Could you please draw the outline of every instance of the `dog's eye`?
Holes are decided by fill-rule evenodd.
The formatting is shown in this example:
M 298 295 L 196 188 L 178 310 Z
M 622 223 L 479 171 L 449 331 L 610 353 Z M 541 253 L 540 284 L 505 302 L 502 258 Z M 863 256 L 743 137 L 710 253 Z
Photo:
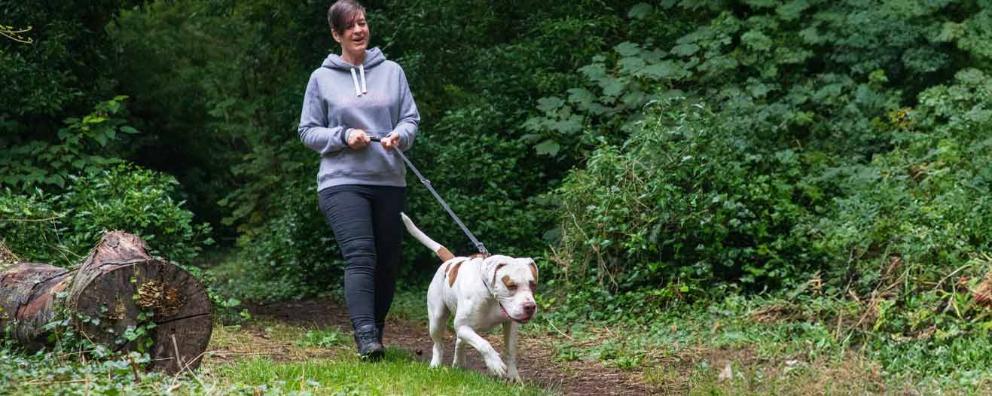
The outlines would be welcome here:
M 530 281 L 532 282 L 529 282 L 530 289 L 534 290 L 537 287 L 536 282 Z
M 518 289 L 518 285 L 514 284 L 511 284 L 507 285 L 507 287 L 508 290 L 514 291 Z

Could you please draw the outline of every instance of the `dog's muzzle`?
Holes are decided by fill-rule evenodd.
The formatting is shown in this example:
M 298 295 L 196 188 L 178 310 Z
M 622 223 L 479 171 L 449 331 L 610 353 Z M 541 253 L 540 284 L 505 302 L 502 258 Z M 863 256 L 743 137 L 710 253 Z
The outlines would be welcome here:
M 512 316 L 504 309 L 501 303 L 500 305 L 500 309 L 503 316 L 523 325 L 533 318 L 533 316 L 536 311 L 536 304 L 532 303 L 525 303 L 523 306 L 525 316 L 520 318 L 516 318 Z

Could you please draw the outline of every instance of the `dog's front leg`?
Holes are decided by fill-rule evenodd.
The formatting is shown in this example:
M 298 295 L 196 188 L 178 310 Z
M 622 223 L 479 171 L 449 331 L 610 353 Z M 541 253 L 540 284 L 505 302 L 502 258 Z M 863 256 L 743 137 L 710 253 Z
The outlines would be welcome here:
M 512 321 L 508 321 L 503 324 L 504 345 L 506 357 L 507 373 L 506 377 L 511 380 L 519 383 L 523 383 L 518 372 L 516 363 L 517 353 L 517 343 L 518 339 L 517 335 L 518 329 L 518 324 Z
M 456 337 L 454 351 L 454 355 L 453 359 L 452 366 L 460 368 L 465 366 L 466 362 L 465 347 L 465 343 L 460 337 Z
M 494 375 L 502 377 L 506 375 L 506 366 L 500 357 L 497 351 L 492 347 L 490 343 L 477 334 L 472 328 L 466 325 L 461 325 L 456 328 L 457 335 L 461 341 L 466 342 L 471 345 L 480 352 L 483 357 L 488 368 Z

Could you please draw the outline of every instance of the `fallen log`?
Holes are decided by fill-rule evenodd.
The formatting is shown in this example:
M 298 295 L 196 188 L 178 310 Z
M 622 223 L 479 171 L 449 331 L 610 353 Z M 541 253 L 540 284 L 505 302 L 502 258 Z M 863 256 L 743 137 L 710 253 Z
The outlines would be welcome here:
M 149 338 L 134 337 L 134 329 L 148 329 L 150 340 L 151 369 L 172 373 L 198 367 L 212 333 L 212 307 L 204 287 L 186 271 L 172 263 L 149 255 L 145 243 L 134 235 L 117 231 L 106 234 L 78 269 L 69 270 L 42 263 L 17 263 L 0 274 L 0 329 L 29 349 L 38 349 L 48 344 L 48 331 L 45 327 L 60 312 L 67 314 L 71 326 L 87 339 L 116 351 L 128 351 L 140 349 L 138 342 Z M 5 267 L 0 260 L 0 271 Z M 7 250 L 9 257 L 16 257 Z

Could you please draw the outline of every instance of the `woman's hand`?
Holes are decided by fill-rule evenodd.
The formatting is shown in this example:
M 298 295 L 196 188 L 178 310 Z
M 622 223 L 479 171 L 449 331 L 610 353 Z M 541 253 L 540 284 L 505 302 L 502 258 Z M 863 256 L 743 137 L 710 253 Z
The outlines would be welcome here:
M 368 135 L 364 130 L 355 128 L 356 129 L 351 129 L 347 137 L 347 142 L 349 147 L 353 150 L 357 150 L 365 148 L 372 141 Z
M 399 147 L 400 142 L 399 133 L 393 132 L 386 136 L 387 137 L 382 138 L 380 142 L 385 149 L 391 149 Z

